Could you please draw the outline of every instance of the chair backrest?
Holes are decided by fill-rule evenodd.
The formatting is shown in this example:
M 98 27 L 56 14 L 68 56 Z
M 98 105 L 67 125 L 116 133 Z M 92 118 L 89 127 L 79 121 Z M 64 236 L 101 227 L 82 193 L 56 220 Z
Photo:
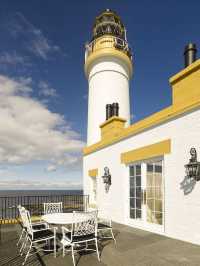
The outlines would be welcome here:
M 97 211 L 93 211 L 91 212 L 74 212 L 73 215 L 72 231 L 71 238 L 72 242 L 74 236 L 83 236 L 93 234 L 97 235 Z
M 23 214 L 24 224 L 26 228 L 29 235 L 31 235 L 32 238 L 33 236 L 33 231 L 32 224 L 31 220 L 30 213 L 27 209 L 25 209 Z
M 100 210 L 98 210 L 98 219 L 100 223 L 102 223 L 106 224 L 110 226 L 112 226 L 112 221 L 111 216 L 109 212 L 110 211 L 108 211 L 104 209 Z
M 63 212 L 62 202 L 52 202 L 48 203 L 44 203 L 44 214 L 59 213 Z
M 19 211 L 20 216 L 22 225 L 24 227 L 26 227 L 25 222 L 26 214 L 25 210 L 26 211 L 25 207 L 24 207 L 20 205 L 17 206 L 17 207 Z

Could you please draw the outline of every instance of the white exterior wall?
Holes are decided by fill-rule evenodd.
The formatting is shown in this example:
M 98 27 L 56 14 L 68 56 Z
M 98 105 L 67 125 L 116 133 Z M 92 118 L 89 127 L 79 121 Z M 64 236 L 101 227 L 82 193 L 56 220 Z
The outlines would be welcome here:
M 106 120 L 106 104 L 111 104 L 115 102 L 119 102 L 119 116 L 127 120 L 126 126 L 130 124 L 130 113 L 129 90 L 129 80 L 128 71 L 123 63 L 118 59 L 113 57 L 109 57 L 103 58 L 102 56 L 101 60 L 96 61 L 93 65 L 90 71 L 88 80 L 89 84 L 88 107 L 88 120 L 87 141 L 87 145 L 90 145 L 99 141 L 100 141 L 101 134 L 99 126 Z
M 155 127 L 98 151 L 84 157 L 84 194 L 89 193 L 88 188 L 89 181 L 88 172 L 89 169 L 98 168 L 97 185 L 97 204 L 99 209 L 109 213 L 111 218 L 117 222 L 127 224 L 128 220 L 129 212 L 128 208 L 129 204 L 129 171 L 128 167 L 120 162 L 120 154 L 127 151 L 162 141 L 162 140 L 171 139 L 171 153 L 164 156 L 164 234 L 171 237 L 195 243 L 200 244 L 200 182 L 197 182 L 191 193 L 185 196 L 180 184 L 183 180 L 185 176 L 185 170 L 184 165 L 189 162 L 190 154 L 189 155 L 190 148 L 194 146 L 197 150 L 197 153 L 200 154 L 200 109 L 192 112 L 173 120 Z M 108 193 L 105 192 L 104 185 L 101 177 L 104 172 L 103 170 L 105 166 L 109 167 L 112 178 L 112 184 Z

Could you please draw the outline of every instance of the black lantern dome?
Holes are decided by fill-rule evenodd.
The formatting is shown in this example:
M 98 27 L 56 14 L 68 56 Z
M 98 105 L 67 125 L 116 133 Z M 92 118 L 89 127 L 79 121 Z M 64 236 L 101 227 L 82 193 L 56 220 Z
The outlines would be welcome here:
M 101 58 L 110 57 L 117 58 L 125 64 L 126 64 L 128 71 L 128 75 L 132 76 L 132 53 L 126 38 L 126 30 L 122 22 L 120 17 L 114 12 L 108 9 L 107 9 L 100 14 L 100 15 L 96 17 L 95 22 L 93 28 L 92 40 L 88 43 L 86 43 L 85 48 L 86 48 L 85 53 L 85 72 L 88 77 L 88 72 L 89 68 L 94 61 L 95 60 Z
M 115 12 L 110 10 L 111 9 L 106 9 L 106 10 L 102 12 L 99 16 L 96 17 L 95 23 L 93 29 L 93 39 L 96 39 L 104 35 L 111 35 L 117 37 L 121 39 L 126 40 L 126 31 L 124 26 L 120 18 Z

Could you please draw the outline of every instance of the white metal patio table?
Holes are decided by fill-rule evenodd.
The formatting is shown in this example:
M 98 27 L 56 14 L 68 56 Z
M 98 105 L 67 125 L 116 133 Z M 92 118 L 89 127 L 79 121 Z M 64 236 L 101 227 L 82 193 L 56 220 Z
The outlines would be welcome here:
M 82 222 L 88 218 L 83 219 L 83 216 L 82 219 L 77 220 L 77 218 L 75 221 L 73 220 L 74 214 L 72 213 L 54 213 L 52 214 L 47 214 L 42 216 L 41 218 L 49 224 L 64 225 L 68 225 L 74 223 L 72 222 Z
M 75 220 L 73 219 L 74 215 L 73 213 L 52 213 L 50 214 L 46 214 L 41 217 L 42 219 L 43 220 L 49 224 L 59 225 L 57 226 L 60 227 L 63 225 L 68 225 L 69 227 L 72 223 L 76 222 L 84 222 L 82 221 L 87 220 L 87 215 L 83 220 L 83 217 Z M 58 251 L 62 249 L 61 245 L 59 249 L 58 250 Z

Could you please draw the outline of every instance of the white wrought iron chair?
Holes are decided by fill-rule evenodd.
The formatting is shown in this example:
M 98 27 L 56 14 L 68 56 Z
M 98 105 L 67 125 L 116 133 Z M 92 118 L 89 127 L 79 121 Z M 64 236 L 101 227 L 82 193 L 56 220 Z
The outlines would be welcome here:
M 115 237 L 113 233 L 112 226 L 112 220 L 109 218 L 102 217 L 98 217 L 98 228 L 97 226 L 98 236 L 102 239 L 113 239 L 116 246 L 116 241 Z M 109 233 L 109 235 L 106 234 Z
M 24 247 L 25 247 L 27 235 L 26 218 L 26 210 L 24 206 L 18 205 L 17 207 L 19 211 L 20 222 L 21 224 L 22 230 L 19 239 L 17 243 L 17 245 L 18 247 L 21 242 L 20 253 L 21 253 Z M 32 222 L 32 226 L 36 232 L 37 229 L 38 230 L 44 229 L 48 226 L 46 222 L 40 221 L 42 222 Z
M 44 203 L 44 214 L 58 213 L 62 213 L 63 211 L 63 207 L 62 202 L 51 202 L 47 203 Z
M 72 257 L 73 261 L 73 265 L 76 266 L 74 251 L 89 250 L 93 250 L 96 251 L 99 262 L 100 260 L 99 252 L 98 248 L 97 231 L 97 212 L 95 211 L 93 212 L 74 212 L 73 215 L 73 220 L 70 232 L 66 227 L 62 226 L 62 238 L 61 242 L 63 247 L 63 258 L 65 255 L 65 248 L 67 247 L 71 247 Z M 91 243 L 89 242 L 94 242 L 96 247 L 96 249 L 88 248 L 88 243 Z M 82 244 L 86 244 L 84 248 L 82 248 Z M 76 245 L 78 249 L 76 250 L 75 249 Z
M 32 225 L 30 214 L 28 210 L 25 210 L 25 215 L 24 217 L 25 221 L 25 226 L 27 229 L 27 235 L 26 242 L 26 246 L 29 244 L 25 258 L 23 263 L 21 264 L 23 265 L 25 264 L 29 256 L 30 256 L 41 250 L 48 251 L 54 251 L 54 257 L 56 257 L 56 227 L 53 228 L 53 232 L 48 226 L 44 229 L 38 230 L 34 230 L 33 226 Z M 41 247 L 41 246 L 38 245 L 44 243 L 46 245 L 48 242 L 50 245 L 50 240 L 53 240 L 53 250 L 51 249 L 46 249 Z M 35 248 L 36 251 L 32 253 L 30 253 L 32 248 Z
M 22 229 L 19 239 L 16 245 L 19 246 L 20 242 L 22 242 L 22 246 L 24 241 L 25 241 L 26 235 L 27 230 L 26 229 L 24 222 L 23 215 L 25 211 L 25 208 L 20 205 L 18 206 L 17 207 L 19 212 L 19 216 L 21 221 L 20 221 Z M 20 250 L 21 252 L 21 249 Z
M 110 216 L 108 214 L 107 217 L 106 217 L 103 211 L 97 209 L 97 206 L 94 206 L 90 207 L 89 205 L 88 211 L 96 211 L 98 214 L 98 218 L 97 220 L 98 224 L 97 229 L 98 235 L 100 239 L 113 239 L 116 246 L 116 240 L 113 233 L 112 226 L 112 222 L 111 218 L 107 218 Z
M 98 210 L 96 205 L 89 205 L 88 210 L 89 212 L 94 211 L 96 211 L 98 214 L 97 222 L 98 222 L 97 230 L 99 238 L 104 239 L 113 239 L 113 240 L 116 246 L 116 241 L 112 228 L 112 219 L 107 217 L 104 217 L 106 216 L 101 213 L 104 213 L 100 210 Z M 110 235 L 106 235 L 107 232 Z

